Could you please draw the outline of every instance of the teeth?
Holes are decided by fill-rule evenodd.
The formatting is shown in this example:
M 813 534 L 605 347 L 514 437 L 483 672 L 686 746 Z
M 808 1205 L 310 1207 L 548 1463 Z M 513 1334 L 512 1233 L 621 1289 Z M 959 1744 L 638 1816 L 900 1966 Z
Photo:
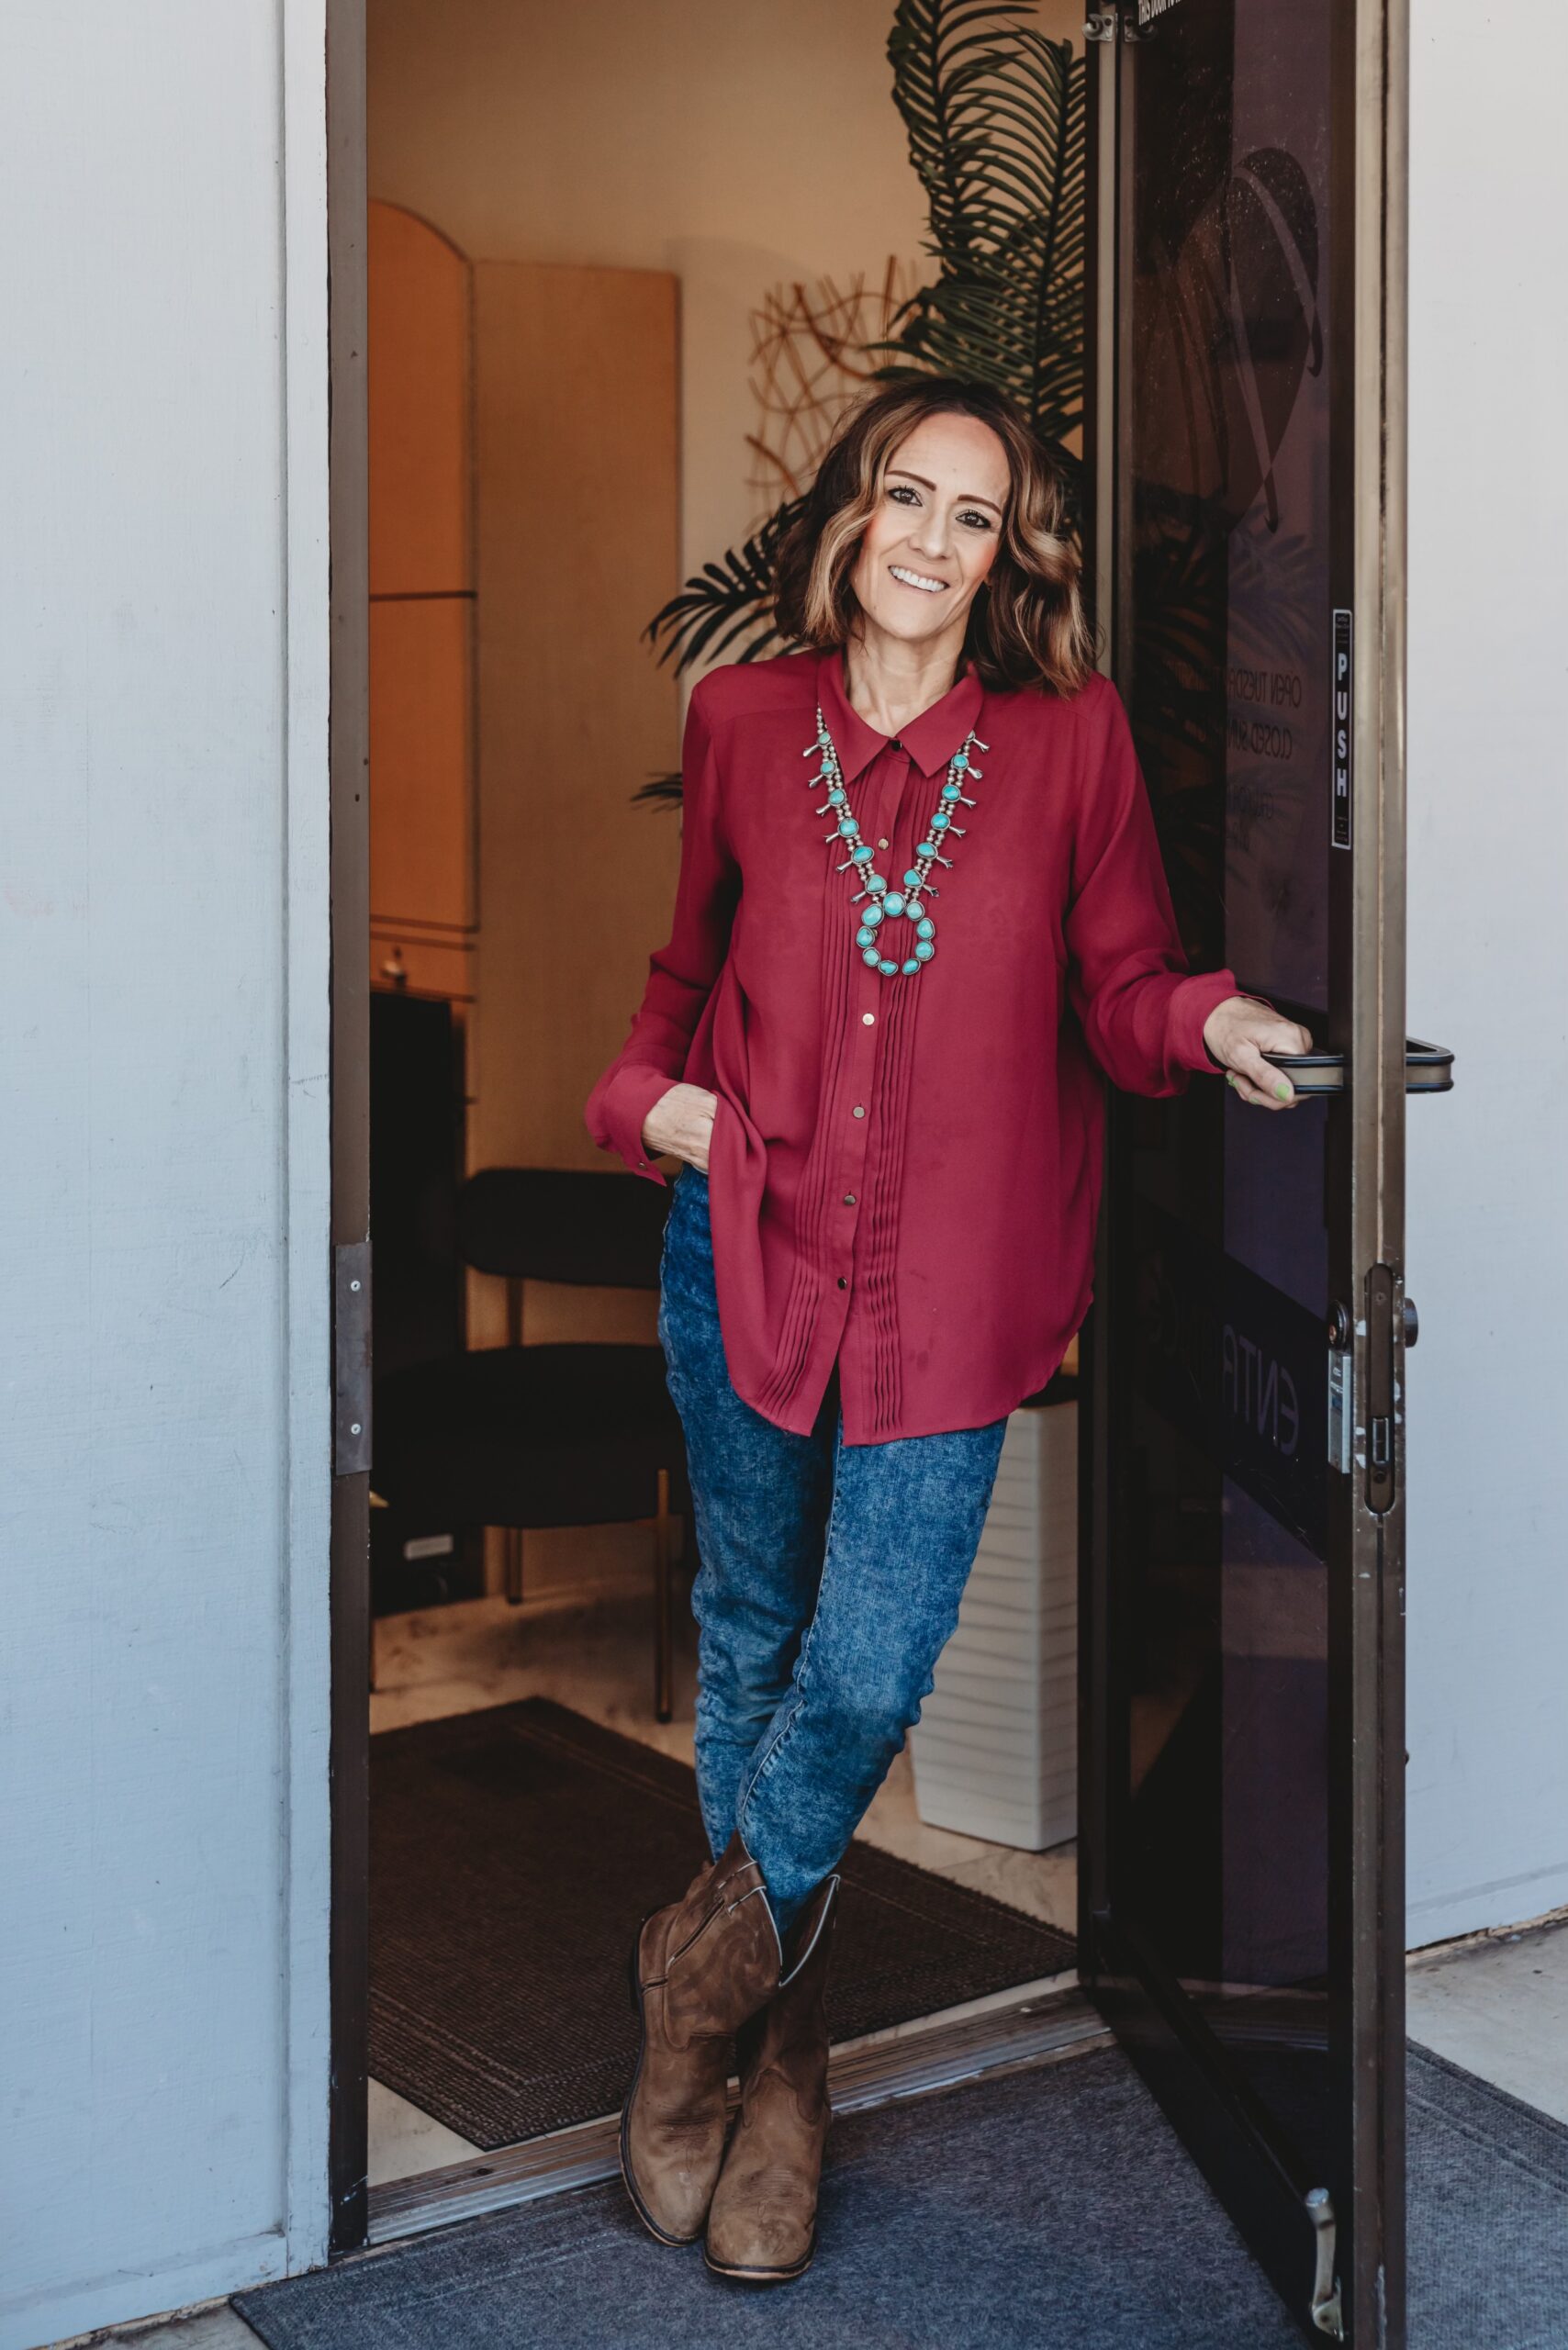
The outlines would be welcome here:
M 943 592 L 946 585 L 943 581 L 924 576 L 900 565 L 894 565 L 890 567 L 892 576 L 903 583 L 928 592 Z

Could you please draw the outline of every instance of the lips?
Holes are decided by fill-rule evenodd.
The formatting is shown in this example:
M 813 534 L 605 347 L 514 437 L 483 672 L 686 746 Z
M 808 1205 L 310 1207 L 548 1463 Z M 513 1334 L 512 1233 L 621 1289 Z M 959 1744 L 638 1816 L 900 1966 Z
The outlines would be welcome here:
M 945 592 L 948 583 L 899 565 L 892 565 L 889 566 L 891 576 L 902 584 L 928 594 Z

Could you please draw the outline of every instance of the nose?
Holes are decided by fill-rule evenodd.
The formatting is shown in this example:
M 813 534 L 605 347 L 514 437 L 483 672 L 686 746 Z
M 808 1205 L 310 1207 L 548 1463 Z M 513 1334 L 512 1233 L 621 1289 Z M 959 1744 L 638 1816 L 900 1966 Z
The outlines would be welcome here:
M 934 560 L 943 560 L 950 551 L 950 525 L 948 518 L 938 503 L 935 501 L 921 512 L 914 531 L 912 534 L 912 545 L 915 551 Z

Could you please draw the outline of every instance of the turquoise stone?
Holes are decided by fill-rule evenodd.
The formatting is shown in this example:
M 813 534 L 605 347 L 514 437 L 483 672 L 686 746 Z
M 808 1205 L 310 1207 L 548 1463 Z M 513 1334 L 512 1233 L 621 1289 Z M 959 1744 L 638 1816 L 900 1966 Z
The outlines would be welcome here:
M 873 946 L 875 938 L 874 929 L 862 925 L 858 930 L 856 936 L 856 944 L 859 948 L 864 949 Z
M 868 845 L 861 844 L 855 846 L 852 853 L 854 860 L 860 863 L 868 862 L 874 853 Z
M 915 945 L 914 955 L 922 962 L 929 961 L 934 956 L 935 951 L 934 943 L 929 940 L 921 940 Z
M 969 767 L 969 762 L 968 752 L 961 749 L 955 756 L 952 762 L 953 767 L 957 770 L 961 772 Z
M 921 887 L 923 878 L 917 868 L 911 867 L 905 874 L 903 878 L 906 886 L 912 889 Z
M 939 810 L 934 812 L 930 820 L 930 828 L 934 831 L 945 830 L 950 822 L 950 815 L 946 811 Z
M 879 895 L 886 891 L 888 886 L 885 878 L 874 871 L 867 877 L 867 885 L 869 890 Z
M 878 968 L 879 961 L 879 952 L 874 945 L 864 951 L 862 958 L 865 964 L 870 968 Z
M 920 963 L 914 959 L 905 960 L 902 967 L 902 970 L 904 975 L 916 975 L 921 968 Z
M 847 815 L 839 820 L 838 830 L 841 835 L 846 838 L 852 837 L 859 833 L 858 820 Z
M 917 848 L 916 854 L 923 857 L 934 859 L 937 853 L 936 846 L 934 842 L 923 842 Z
M 924 917 L 916 924 L 917 936 L 926 941 L 935 937 L 935 923 L 928 917 Z
M 885 976 L 896 975 L 898 970 L 897 963 L 889 959 L 880 959 L 878 964 L 879 970 Z
M 861 918 L 863 924 L 868 927 L 871 927 L 880 923 L 883 918 L 882 905 L 874 903 L 867 908 Z
M 886 913 L 891 917 L 897 917 L 903 912 L 905 901 L 903 896 L 897 892 L 890 892 L 885 898 L 883 901 Z
M 840 808 L 846 804 L 846 795 L 844 790 L 836 789 L 829 792 L 828 799 L 828 805 Z
M 961 796 L 961 788 L 958 783 L 950 782 L 942 787 L 942 796 L 945 800 L 958 800 Z

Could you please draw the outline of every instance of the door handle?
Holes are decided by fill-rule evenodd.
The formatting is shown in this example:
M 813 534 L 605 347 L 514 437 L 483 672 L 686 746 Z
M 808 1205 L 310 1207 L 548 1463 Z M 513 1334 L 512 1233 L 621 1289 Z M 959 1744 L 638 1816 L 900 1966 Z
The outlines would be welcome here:
M 1344 1092 L 1348 1085 L 1349 1058 L 1342 1052 L 1316 1050 L 1305 1054 L 1264 1053 L 1263 1059 L 1287 1075 L 1298 1093 L 1326 1094 Z M 1415 1039 L 1406 1040 L 1406 1093 L 1440 1092 L 1452 1090 L 1454 1056 L 1451 1050 Z

